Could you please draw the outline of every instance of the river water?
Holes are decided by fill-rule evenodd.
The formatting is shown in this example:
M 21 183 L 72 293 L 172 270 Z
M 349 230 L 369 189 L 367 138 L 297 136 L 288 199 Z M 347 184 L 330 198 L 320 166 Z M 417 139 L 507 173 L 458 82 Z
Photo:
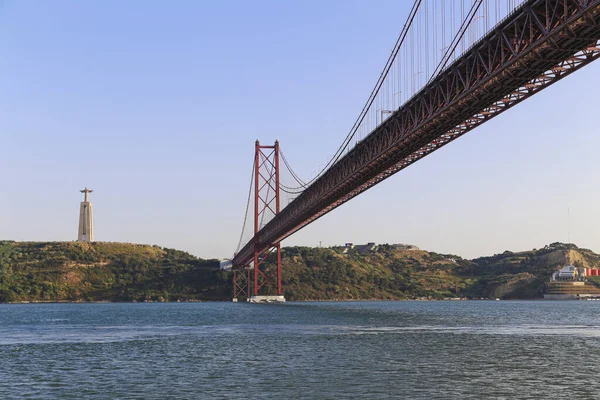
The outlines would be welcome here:
M 397 302 L 288 303 L 283 305 L 256 305 L 225 303 L 116 304 L 42 304 L 0 305 L 0 399 L 212 399 L 389 399 L 395 398 L 450 399 L 538 399 L 549 398 L 592 399 L 600 397 L 600 302 L 468 301 L 428 302 Z

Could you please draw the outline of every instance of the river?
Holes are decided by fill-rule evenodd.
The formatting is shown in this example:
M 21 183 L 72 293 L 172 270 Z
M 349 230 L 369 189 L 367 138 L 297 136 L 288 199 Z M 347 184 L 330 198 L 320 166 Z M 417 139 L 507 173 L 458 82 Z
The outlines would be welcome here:
M 289 303 L 281 305 L 256 305 L 227 303 L 39 304 L 0 305 L 0 399 L 242 399 L 483 399 L 600 398 L 600 301 L 407 301 L 392 302 Z

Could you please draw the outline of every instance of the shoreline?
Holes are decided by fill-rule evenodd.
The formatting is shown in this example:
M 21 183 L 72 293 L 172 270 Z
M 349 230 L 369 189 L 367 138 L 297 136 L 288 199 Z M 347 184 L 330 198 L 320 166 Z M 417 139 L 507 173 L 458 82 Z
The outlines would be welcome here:
M 547 301 L 563 301 L 561 300 L 550 300 L 542 298 L 526 298 L 496 299 L 492 298 L 472 299 L 421 299 L 343 299 L 335 300 L 329 299 L 307 300 L 302 300 L 286 301 L 289 303 L 336 303 L 359 302 L 414 302 L 418 301 L 427 302 L 451 302 L 474 301 L 538 301 L 542 300 Z M 28 301 L 6 302 L 0 302 L 0 305 L 46 304 L 137 304 L 161 303 L 165 304 L 169 303 L 173 304 L 178 303 L 232 303 L 232 300 L 196 300 L 174 301 L 112 301 L 108 300 L 90 301 L 53 300 L 52 300 L 42 300 L 38 301 Z M 239 304 L 245 304 L 247 301 L 243 301 Z

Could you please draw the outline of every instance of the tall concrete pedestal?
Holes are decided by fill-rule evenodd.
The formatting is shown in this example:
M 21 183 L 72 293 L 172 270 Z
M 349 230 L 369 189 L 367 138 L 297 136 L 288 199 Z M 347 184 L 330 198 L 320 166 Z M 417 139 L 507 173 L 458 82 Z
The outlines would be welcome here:
M 94 242 L 93 217 L 92 203 L 88 199 L 88 194 L 93 191 L 86 188 L 80 192 L 85 193 L 84 200 L 80 205 L 79 225 L 78 234 L 78 242 Z

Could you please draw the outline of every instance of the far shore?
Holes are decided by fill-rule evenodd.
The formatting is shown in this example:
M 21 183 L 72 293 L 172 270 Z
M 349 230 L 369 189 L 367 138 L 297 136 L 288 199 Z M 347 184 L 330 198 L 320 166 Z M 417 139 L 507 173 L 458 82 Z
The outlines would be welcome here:
M 289 303 L 320 303 L 327 302 L 331 303 L 362 302 L 391 302 L 440 301 L 454 302 L 465 301 L 537 301 L 541 300 L 550 301 L 565 301 L 563 300 L 546 300 L 542 298 L 534 298 L 520 299 L 516 298 L 504 299 L 483 298 L 479 299 L 456 298 L 438 299 L 416 298 L 418 299 L 339 299 L 301 300 L 285 301 Z M 233 301 L 229 300 L 190 300 L 168 301 L 112 301 L 108 300 L 90 301 L 54 300 L 25 301 L 9 302 L 0 302 L 0 305 L 42 304 L 109 304 L 162 303 L 229 303 Z M 238 303 L 246 303 L 246 301 L 241 301 Z M 272 304 L 282 304 L 280 303 L 269 303 Z

